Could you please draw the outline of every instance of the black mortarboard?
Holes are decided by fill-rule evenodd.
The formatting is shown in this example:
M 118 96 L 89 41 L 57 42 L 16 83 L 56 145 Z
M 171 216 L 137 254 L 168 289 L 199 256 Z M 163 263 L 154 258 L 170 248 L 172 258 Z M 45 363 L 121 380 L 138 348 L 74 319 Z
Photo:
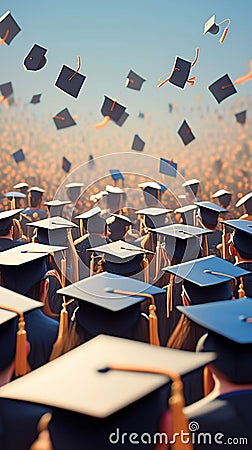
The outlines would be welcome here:
M 55 245 L 60 246 L 68 244 L 67 229 L 75 228 L 79 227 L 72 222 L 59 216 L 54 216 L 52 217 L 33 222 L 26 224 L 32 227 L 37 229 L 37 239 L 40 244 L 51 245 Z
M 42 198 L 45 191 L 44 189 L 36 186 L 32 186 L 34 187 L 30 187 L 27 191 L 29 197 L 35 199 L 33 200 L 38 200 Z
M 72 183 L 67 183 L 65 186 L 66 191 L 69 198 L 72 202 L 76 202 L 80 195 L 81 195 L 81 191 L 84 186 L 84 184 L 79 182 L 70 182 Z
M 159 207 L 150 207 L 148 208 L 142 209 L 135 212 L 135 214 L 139 214 L 144 215 L 145 219 L 145 224 L 147 227 L 152 229 L 155 228 L 163 226 L 168 213 L 172 212 L 172 210 Z
M 97 206 L 77 216 L 75 216 L 75 220 L 76 219 L 84 220 L 86 230 L 90 233 L 99 233 L 103 234 L 105 231 L 106 224 L 106 220 L 101 216 L 101 212 L 102 212 L 100 207 Z
M 63 65 L 61 70 L 55 83 L 55 86 L 62 90 L 68 94 L 76 98 L 77 98 L 79 93 L 86 78 L 87 77 L 74 70 L 65 65 Z
M 62 168 L 66 173 L 70 173 L 69 172 L 71 168 L 71 163 L 67 158 L 63 156 L 62 161 Z
M 135 90 L 140 91 L 143 84 L 146 80 L 141 77 L 131 70 L 130 70 L 127 76 L 127 80 L 126 87 Z
M 204 202 L 195 202 L 195 206 L 196 205 L 199 207 L 201 220 L 205 226 L 210 225 L 208 226 L 214 227 L 217 225 L 218 221 L 219 214 L 223 212 L 227 212 L 227 210 L 216 204 L 212 202 L 206 201 L 202 201 Z
M 201 351 L 215 351 L 218 355 L 214 365 L 231 381 L 236 384 L 244 384 L 251 383 L 252 373 L 252 348 L 251 325 L 251 317 L 252 299 L 246 297 L 241 299 L 224 301 L 220 301 L 210 304 L 195 305 L 188 307 L 179 307 L 177 308 L 191 320 L 208 330 L 208 334 L 198 348 Z
M 106 185 L 106 190 L 107 194 L 106 199 L 107 207 L 110 211 L 111 212 L 115 212 L 119 211 L 122 207 L 122 204 L 124 200 L 125 192 L 124 190 L 116 186 Z
M 224 189 L 221 189 L 217 191 L 212 195 L 212 198 L 217 198 L 220 204 L 225 208 L 230 204 L 231 198 L 232 196 L 231 192 L 228 191 Z
M 21 294 L 26 294 L 32 286 L 43 279 L 47 271 L 47 267 L 46 262 L 47 256 L 55 252 L 60 251 L 65 249 L 65 247 L 46 245 L 35 243 L 29 243 L 20 245 L 4 251 L 0 253 L 0 267 L 3 286 Z
M 182 207 L 180 207 L 174 210 L 174 214 L 178 214 L 177 213 L 181 214 L 181 219 L 182 217 L 183 224 L 192 225 L 194 226 L 196 222 L 196 214 L 197 206 L 195 205 L 186 205 Z
M 23 150 L 24 149 L 20 149 L 18 150 L 12 154 L 13 157 L 16 163 L 18 163 L 25 160 L 25 156 Z
M 179 57 L 177 57 L 173 68 L 171 78 L 170 76 L 169 82 L 177 86 L 177 87 L 184 88 L 185 85 L 188 79 L 191 68 L 191 62 L 185 60 Z
M 10 12 L 11 11 L 7 11 L 0 19 L 0 36 L 5 43 L 9 45 L 17 34 L 21 31 L 21 29 L 16 22 Z
M 111 217 L 110 217 L 106 220 L 108 228 L 108 232 L 111 233 L 110 239 L 114 240 L 113 241 L 117 240 L 122 239 L 126 232 L 128 227 L 132 225 L 132 221 L 127 216 L 116 214 L 111 214 Z
M 104 96 L 104 101 L 101 110 L 101 112 L 104 117 L 108 116 L 109 118 L 115 122 L 119 121 L 124 113 L 126 109 L 127 108 L 123 106 L 116 101 L 116 99 L 112 99 L 106 96 Z
M 246 121 L 246 116 L 247 110 L 243 110 L 245 111 L 242 111 L 238 113 L 235 114 L 236 121 L 241 124 L 244 125 Z
M 26 69 L 26 70 L 37 71 L 41 69 L 45 66 L 47 59 L 46 61 L 45 55 L 47 51 L 48 50 L 36 44 L 34 44 L 34 45 L 26 57 L 23 64 Z
M 238 200 L 235 206 L 238 207 L 244 205 L 245 208 L 247 213 L 250 214 L 252 214 L 252 192 L 250 192 Z
M 133 142 L 131 148 L 132 149 L 136 151 L 143 151 L 145 144 L 145 142 L 136 134 L 134 137 Z
M 0 89 L 1 93 L 4 98 L 5 99 L 11 96 L 13 93 L 12 83 L 10 82 L 8 82 L 0 85 Z
M 196 196 L 198 191 L 199 183 L 200 185 L 200 180 L 196 179 L 188 179 L 190 180 L 186 180 L 182 185 L 182 187 L 184 187 L 186 192 L 192 193 Z
M 116 124 L 117 125 L 121 127 L 125 122 L 128 119 L 129 115 L 126 111 L 121 115 L 120 119 L 115 122 Z
M 12 187 L 15 189 L 19 189 L 21 192 L 26 193 L 28 189 L 29 185 L 25 182 L 21 182 L 16 184 Z
M 50 213 L 50 217 L 61 216 L 62 216 L 62 212 L 65 205 L 71 203 L 70 200 L 66 200 L 62 201 L 57 199 L 55 200 L 53 200 L 44 202 L 44 206 L 45 204 L 47 206 Z
M 172 177 L 176 177 L 177 173 L 177 163 L 173 162 L 173 160 L 169 160 L 162 158 L 160 158 L 160 163 L 159 172 L 161 173 Z
M 42 94 L 37 94 L 33 95 L 33 96 L 30 102 L 31 104 L 35 104 L 40 103 L 40 99 Z
M 143 189 L 143 191 L 148 193 L 156 198 L 159 198 L 159 192 L 165 192 L 167 189 L 167 187 L 159 183 L 150 181 L 146 181 L 148 182 L 139 183 L 138 186 L 139 187 Z
M 86 249 L 90 251 L 94 251 L 98 254 L 103 254 L 106 261 L 117 264 L 121 264 L 129 262 L 136 256 L 144 253 L 144 250 L 134 245 L 125 242 L 121 240 L 117 240 L 117 241 L 110 243 L 91 248 Z
M 122 179 L 120 180 L 124 180 L 124 176 L 123 175 L 119 169 L 110 169 L 109 171 L 113 180 L 116 181 Z
M 230 96 L 236 93 L 237 93 L 237 91 L 231 80 L 228 75 L 229 74 L 226 74 L 220 78 L 209 86 L 208 87 L 208 88 L 215 98 L 219 104 L 224 100 Z
M 195 139 L 195 137 L 192 132 L 191 129 L 186 121 L 187 120 L 184 120 L 177 133 L 178 133 L 182 140 L 184 144 L 184 145 L 188 145 L 189 143 Z
M 252 259 L 252 225 L 251 221 L 236 219 L 224 221 L 223 222 L 226 226 L 230 227 L 234 230 L 234 234 L 232 238 L 234 246 L 237 248 L 238 252 L 242 252 L 242 257 L 248 259 Z
M 73 126 L 74 125 L 76 125 L 76 123 L 73 118 L 69 112 L 67 108 L 66 108 L 61 111 L 55 116 L 53 118 L 55 124 L 57 129 L 61 129 Z
M 0 213 L 0 221 L 2 222 L 6 220 L 12 219 L 13 218 L 23 210 L 21 209 L 10 209 L 12 210 L 2 211 Z

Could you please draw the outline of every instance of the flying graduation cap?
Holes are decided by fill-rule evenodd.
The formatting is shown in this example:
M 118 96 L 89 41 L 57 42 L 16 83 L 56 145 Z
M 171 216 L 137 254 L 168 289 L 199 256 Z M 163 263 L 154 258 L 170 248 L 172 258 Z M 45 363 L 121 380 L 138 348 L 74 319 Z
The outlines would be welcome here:
M 123 175 L 119 169 L 109 169 L 110 174 L 113 180 L 116 181 L 120 180 L 121 178 L 122 182 L 124 180 L 124 176 Z
M 61 70 L 55 83 L 55 86 L 62 90 L 73 97 L 77 98 L 84 82 L 86 80 L 86 76 L 79 73 L 80 67 L 80 57 L 78 57 L 78 66 L 76 70 L 72 69 L 65 65 L 63 65 Z
M 246 120 L 246 115 L 247 111 L 245 110 L 243 111 L 242 111 L 238 113 L 235 114 L 235 116 L 237 123 L 239 123 L 243 125 L 245 124 Z
M 205 23 L 204 28 L 204 34 L 208 33 L 216 35 L 217 34 L 218 34 L 220 27 L 218 26 L 226 22 L 227 22 L 227 26 L 225 28 L 221 37 L 219 41 L 222 44 L 227 34 L 230 24 L 230 19 L 228 18 L 223 20 L 217 24 L 215 22 L 215 15 L 214 15 Z
M 8 45 L 11 45 L 10 44 L 15 37 L 21 30 L 21 29 L 11 14 L 8 10 L 0 19 L 0 38 L 1 36 L 0 44 L 1 46 L 4 42 Z
M 12 154 L 13 157 L 16 163 L 17 163 L 21 162 L 25 160 L 25 156 L 23 150 L 24 149 L 20 149 L 18 150 Z
M 116 99 L 112 99 L 106 96 L 104 96 L 104 101 L 101 110 L 102 115 L 104 116 L 104 120 L 101 122 L 96 124 L 94 128 L 98 129 L 102 128 L 111 120 L 117 123 L 122 119 L 122 115 L 125 118 L 124 114 L 126 109 L 127 108 L 118 103 Z M 127 119 L 123 120 L 124 121 Z
M 145 144 L 145 142 L 136 134 L 134 137 L 133 142 L 131 148 L 132 150 L 139 151 L 143 151 Z
M 230 96 L 236 93 L 237 93 L 237 91 L 228 74 L 226 74 L 220 78 L 209 86 L 208 87 L 208 88 L 215 98 L 219 104 L 224 100 Z
M 62 161 L 62 168 L 67 174 L 70 171 L 71 167 L 71 163 L 67 158 L 63 156 Z
M 178 133 L 183 142 L 185 146 L 187 145 L 195 139 L 195 137 L 192 132 L 191 129 L 186 121 L 187 120 L 184 120 L 178 131 Z
M 177 57 L 173 68 L 171 73 L 170 73 L 169 77 L 162 81 L 162 77 L 163 78 L 167 76 L 167 74 L 164 75 L 159 78 L 160 83 L 156 86 L 159 88 L 162 87 L 165 83 L 169 82 L 180 88 L 184 88 L 187 81 L 190 85 L 194 85 L 195 79 L 195 77 L 189 78 L 190 71 L 192 67 L 196 64 L 197 60 L 198 60 L 199 48 L 196 48 L 196 53 L 194 61 L 192 63 L 179 57 Z
M 173 160 L 167 160 L 164 158 L 160 158 L 160 163 L 159 172 L 168 176 L 175 177 L 176 177 L 177 173 L 177 163 L 173 162 Z
M 0 86 L 0 91 L 2 95 L 2 97 L 0 97 L 0 103 L 1 103 L 6 99 L 10 98 L 13 93 L 12 83 L 10 82 L 8 82 L 1 85 Z
M 126 85 L 127 88 L 139 91 L 141 90 L 143 84 L 146 80 L 141 77 L 142 76 L 137 75 L 134 71 L 130 70 L 127 76 L 127 80 Z
M 47 51 L 48 50 L 36 44 L 34 44 L 34 45 L 26 57 L 24 61 L 24 67 L 26 70 L 37 71 L 41 69 L 45 66 L 47 59 L 46 61 L 45 55 Z
M 30 102 L 31 104 L 35 104 L 40 103 L 40 98 L 42 94 L 37 94 L 33 95 L 33 96 Z
M 69 112 L 67 108 L 65 108 L 65 109 L 61 111 L 55 116 L 53 118 L 55 124 L 57 129 L 61 129 L 73 126 L 77 124 Z

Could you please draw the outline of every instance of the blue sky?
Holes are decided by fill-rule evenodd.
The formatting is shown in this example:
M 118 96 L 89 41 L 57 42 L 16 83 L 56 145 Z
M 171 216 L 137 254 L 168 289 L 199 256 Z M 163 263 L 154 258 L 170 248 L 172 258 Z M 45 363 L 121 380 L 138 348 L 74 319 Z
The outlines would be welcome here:
M 140 111 L 148 112 L 159 120 L 166 114 L 168 102 L 187 107 L 198 102 L 222 110 L 224 104 L 232 101 L 228 99 L 219 106 L 206 87 L 227 72 L 232 80 L 248 72 L 249 61 L 252 57 L 251 41 L 252 35 L 251 27 L 252 5 L 250 0 L 233 1 L 229 0 L 216 1 L 182 0 L 176 2 L 169 0 L 106 0 L 77 0 L 73 2 L 64 0 L 44 0 L 40 2 L 36 0 L 11 0 L 1 2 L 0 15 L 9 9 L 22 30 L 8 47 L 5 43 L 0 48 L 1 61 L 0 84 L 12 81 L 15 97 L 21 103 L 28 104 L 33 94 L 42 93 L 40 108 L 42 114 L 55 114 L 67 106 L 73 114 L 94 114 L 95 119 L 100 119 L 100 109 L 105 95 L 115 98 L 126 106 L 129 113 L 135 115 Z M 177 55 L 191 62 L 194 58 L 196 46 L 200 48 L 199 59 L 191 74 L 197 78 L 194 87 L 187 85 L 183 91 L 168 83 L 158 90 L 156 86 L 159 76 L 171 70 Z M 71 97 L 53 86 L 63 64 L 76 68 L 78 54 L 81 58 L 81 72 L 88 77 L 77 99 Z M 25 72 L 22 65 L 24 58 L 35 43 L 48 49 L 46 66 L 38 72 Z M 223 44 L 218 43 L 219 35 L 203 34 L 204 24 L 214 13 L 218 22 L 228 17 L 231 21 L 229 32 Z M 139 93 L 125 88 L 126 76 L 130 68 L 147 80 Z M 252 81 L 238 87 L 239 97 L 244 98 L 250 95 Z

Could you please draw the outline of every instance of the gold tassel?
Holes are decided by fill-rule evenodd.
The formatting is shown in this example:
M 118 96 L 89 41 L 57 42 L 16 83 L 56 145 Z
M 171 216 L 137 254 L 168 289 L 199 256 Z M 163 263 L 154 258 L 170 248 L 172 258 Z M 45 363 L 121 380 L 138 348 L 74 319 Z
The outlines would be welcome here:
M 238 297 L 241 298 L 245 297 L 246 294 L 244 288 L 243 279 L 244 278 L 240 277 L 240 282 L 238 292 Z
M 186 448 L 188 450 L 193 450 L 193 446 L 191 436 L 190 438 L 191 432 L 189 426 L 189 421 L 184 414 L 183 409 L 185 405 L 183 390 L 183 384 L 179 374 L 171 371 L 148 367 L 139 367 L 118 365 L 112 365 L 105 369 L 110 370 L 127 371 L 148 373 L 164 375 L 168 377 L 172 380 L 171 392 L 171 396 L 169 400 L 169 407 L 171 414 L 171 420 L 172 436 L 176 437 L 175 441 L 172 445 L 172 450 L 182 450 Z M 180 440 L 180 436 L 188 436 L 187 443 Z
M 171 274 L 170 277 L 170 282 L 167 286 L 167 318 L 169 318 L 171 313 L 173 309 L 173 290 L 174 278 L 175 278 L 174 274 Z
M 11 210 L 17 209 L 16 208 L 16 206 L 15 197 L 12 197 L 11 202 Z
M 62 287 L 65 287 L 66 285 L 66 259 L 64 256 L 61 260 L 61 281 Z
M 61 350 L 62 341 L 67 338 L 68 332 L 68 315 L 67 306 L 71 304 L 74 300 L 75 299 L 72 299 L 67 302 L 66 301 L 64 295 L 63 298 L 62 309 L 60 315 L 60 320 L 58 334 L 56 342 L 54 344 L 52 352 L 50 357 L 50 361 L 58 357 Z
M 158 318 L 156 314 L 156 308 L 155 301 L 153 295 L 142 292 L 141 293 L 125 291 L 112 289 L 110 292 L 117 294 L 140 297 L 144 297 L 148 299 L 150 299 L 151 303 L 149 306 L 149 334 L 150 344 L 160 346 L 159 336 L 158 329 Z
M 34 442 L 30 448 L 30 450 L 53 450 L 53 446 L 50 438 L 50 434 L 48 430 L 48 425 L 52 417 L 52 413 L 45 413 L 40 419 L 38 425 L 38 434 L 39 432 L 38 438 Z
M 155 267 L 155 276 L 153 281 L 157 280 L 160 270 L 161 264 L 162 252 L 162 248 L 159 240 L 158 239 L 156 248 Z
M 214 384 L 212 376 L 210 371 L 208 367 L 209 366 L 205 366 L 203 373 L 203 382 L 204 392 L 204 396 L 207 396 L 212 390 L 214 386 Z
M 92 252 L 90 260 L 90 276 L 93 276 L 94 275 L 95 263 L 95 257 L 94 252 Z
M 143 265 L 144 277 L 144 281 L 145 283 L 149 283 L 149 263 L 147 258 L 146 253 L 144 253 L 143 260 Z

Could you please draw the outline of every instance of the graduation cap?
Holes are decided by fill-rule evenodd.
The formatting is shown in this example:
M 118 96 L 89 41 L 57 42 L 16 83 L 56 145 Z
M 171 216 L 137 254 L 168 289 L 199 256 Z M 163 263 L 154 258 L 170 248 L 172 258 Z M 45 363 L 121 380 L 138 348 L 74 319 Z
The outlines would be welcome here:
M 224 225 L 232 228 L 234 232 L 232 240 L 235 247 L 244 259 L 252 259 L 252 246 L 251 248 L 252 240 L 252 225 L 251 221 L 238 219 L 223 221 Z
M 102 211 L 100 207 L 97 206 L 79 215 L 75 216 L 75 219 L 79 219 L 84 222 L 84 226 L 88 233 L 101 233 L 101 234 L 105 232 L 106 222 L 106 220 L 102 217 L 101 213 Z
M 136 151 L 143 151 L 145 144 L 145 142 L 136 134 L 134 137 L 133 142 L 131 148 L 132 149 Z
M 115 122 L 113 122 L 117 125 L 121 127 L 125 122 L 128 119 L 129 115 L 126 111 L 121 115 L 120 119 Z
M 221 189 L 217 191 L 212 195 L 212 198 L 217 198 L 220 204 L 225 208 L 230 204 L 231 198 L 232 196 L 231 192 L 224 189 Z
M 106 220 L 107 225 L 110 239 L 114 241 L 119 240 L 123 238 L 127 230 L 132 224 L 132 222 L 130 218 L 124 215 L 120 214 L 116 214 L 112 213 L 110 217 Z
M 72 222 L 59 216 L 54 216 L 52 217 L 33 222 L 26 224 L 29 226 L 37 229 L 37 238 L 39 243 L 42 244 L 48 245 L 50 244 L 59 246 L 66 245 L 68 241 L 67 236 L 67 229 L 75 228 L 79 227 Z
M 25 160 L 25 156 L 23 150 L 24 149 L 20 149 L 18 150 L 12 154 L 13 157 L 16 163 L 17 163 L 21 162 Z
M 10 209 L 12 210 L 2 211 L 0 213 L 0 221 L 2 234 L 3 236 L 6 234 L 5 232 L 5 228 L 7 233 L 8 231 L 9 229 L 13 222 L 12 223 L 12 219 L 16 217 L 20 212 L 21 214 L 22 209 Z
M 0 90 L 3 97 L 3 101 L 4 100 L 10 97 L 13 93 L 12 83 L 10 82 L 5 83 L 0 85 Z
M 80 195 L 81 195 L 81 191 L 83 187 L 84 189 L 84 184 L 80 182 L 72 182 L 66 184 L 65 187 L 68 196 L 71 201 L 72 202 L 76 202 Z
M 26 57 L 23 64 L 26 70 L 37 71 L 41 69 L 45 66 L 47 59 L 46 61 L 45 55 L 47 51 L 48 50 L 36 44 L 34 44 L 34 45 Z
M 44 202 L 44 206 L 45 204 L 48 208 L 50 215 L 50 217 L 61 216 L 62 216 L 62 212 L 65 205 L 71 203 L 70 200 L 64 200 L 64 201 L 56 199 L 57 200 L 53 200 Z
M 220 78 L 209 86 L 208 87 L 208 88 L 215 98 L 219 104 L 224 100 L 230 96 L 236 93 L 237 93 L 237 91 L 230 78 L 227 73 L 225 75 Z
M 218 356 L 214 364 L 230 381 L 236 384 L 246 384 L 251 382 L 252 372 L 252 356 L 251 321 L 251 316 L 252 298 L 243 298 L 243 299 L 220 301 L 210 304 L 195 305 L 188 307 L 178 307 L 178 309 L 190 319 L 205 328 L 209 333 L 198 348 L 200 352 L 216 351 Z
M 184 289 L 188 299 L 192 304 L 199 303 L 204 303 L 232 298 L 232 293 L 230 285 L 230 281 L 250 273 L 226 260 L 215 256 L 208 256 L 183 263 L 165 267 L 161 270 L 167 271 L 184 280 Z
M 118 122 L 122 117 L 125 112 L 126 109 L 127 108 L 118 103 L 116 99 L 112 99 L 106 96 L 104 96 L 104 101 L 101 109 L 101 113 L 104 117 L 103 121 L 95 125 L 95 128 L 98 129 L 103 127 L 108 123 L 110 119 L 115 122 Z
M 46 262 L 47 256 L 55 252 L 64 250 L 66 247 L 38 244 L 40 243 L 29 243 L 20 245 L 4 251 L 0 252 L 0 267 L 3 285 L 5 287 L 21 294 L 27 294 L 33 285 L 40 281 L 44 278 L 47 271 L 47 267 Z
M 15 368 L 16 376 L 23 375 L 28 371 L 27 363 L 26 348 L 21 348 L 19 339 L 22 332 L 22 337 L 26 336 L 25 325 L 25 314 L 31 311 L 43 307 L 43 303 L 36 301 L 14 292 L 1 286 L 0 289 L 0 325 L 1 347 L 0 372 L 10 365 L 14 358 L 16 358 L 15 363 Z M 19 322 L 15 319 L 19 316 Z M 20 332 L 18 332 L 19 326 L 20 328 Z
M 22 193 L 23 192 L 9 191 L 11 192 L 4 193 L 4 196 L 10 200 L 11 204 L 11 208 L 12 210 L 16 208 L 16 199 L 18 204 L 20 199 L 22 198 L 26 198 L 26 194 Z
M 245 124 L 246 120 L 246 115 L 247 111 L 245 110 L 243 111 L 242 111 L 238 113 L 235 114 L 235 116 L 237 123 L 239 123 L 243 125 Z
M 86 76 L 83 75 L 79 73 L 80 65 L 80 59 L 78 56 L 78 67 L 76 70 L 72 69 L 65 65 L 63 65 L 61 70 L 55 83 L 55 86 L 62 90 L 73 97 L 77 98 L 84 82 L 86 80 Z
M 120 180 L 121 178 L 122 182 L 124 180 L 124 176 L 123 175 L 120 171 L 119 169 L 110 169 L 109 171 L 113 180 L 116 181 Z
M 108 209 L 112 212 L 116 212 L 120 210 L 122 208 L 122 204 L 124 200 L 125 195 L 126 195 L 124 190 L 116 186 L 108 185 L 106 185 L 106 190 L 107 194 L 106 197 L 107 209 Z
M 45 191 L 44 189 L 36 186 L 31 186 L 27 191 L 28 196 L 28 200 L 29 204 L 33 203 L 33 201 L 36 202 L 42 199 L 43 195 Z
M 146 80 L 141 77 L 142 76 L 137 75 L 134 71 L 130 70 L 127 76 L 127 80 L 126 85 L 127 88 L 139 91 L 141 90 L 143 84 Z
M 199 183 L 200 185 L 200 180 L 196 179 L 188 179 L 190 180 L 186 180 L 182 185 L 185 189 L 185 191 L 191 193 L 191 192 L 196 196 L 198 191 Z
M 145 223 L 146 227 L 153 229 L 160 227 L 165 224 L 164 223 L 168 213 L 172 212 L 172 210 L 158 207 L 151 207 L 147 208 L 141 209 L 135 212 L 135 214 L 139 214 L 144 215 L 145 219 Z
M 167 187 L 159 183 L 150 181 L 146 181 L 148 182 L 139 183 L 138 186 L 138 187 L 142 188 L 143 192 L 148 194 L 160 200 L 161 195 L 159 194 L 166 191 L 167 189 Z
M 244 205 L 245 209 L 248 214 L 252 214 L 252 192 L 249 193 L 239 199 L 235 205 L 236 207 L 240 207 L 240 206 Z
M 16 184 L 12 187 L 15 189 L 19 189 L 22 192 L 26 193 L 27 191 L 29 186 L 28 185 L 26 182 L 21 182 Z
M 161 80 L 164 76 L 159 78 L 160 83 L 156 86 L 159 88 L 165 84 L 167 82 L 169 82 L 173 84 L 178 87 L 183 88 L 185 88 L 184 87 L 187 81 L 190 85 L 194 85 L 195 77 L 189 78 L 188 79 L 190 72 L 191 68 L 196 64 L 198 58 L 199 48 L 196 48 L 196 55 L 194 60 L 192 63 L 179 57 L 176 57 L 175 63 L 171 73 L 168 78 L 162 81 Z M 164 75 L 167 76 L 167 74 Z
M 195 139 L 195 137 L 192 132 L 186 120 L 185 119 L 177 132 L 185 145 L 187 145 Z
M 55 116 L 54 115 L 53 120 L 55 124 L 57 129 L 61 129 L 73 126 L 74 125 L 76 125 L 76 123 L 73 118 L 69 112 L 67 108 L 66 108 L 61 111 Z
M 177 173 L 177 163 L 173 162 L 173 160 L 169 160 L 162 158 L 160 158 L 160 163 L 159 172 L 161 173 L 172 177 L 176 177 Z
M 177 208 L 174 210 L 174 214 L 181 214 L 181 219 L 182 217 L 183 224 L 191 225 L 195 225 L 196 219 L 196 214 L 197 206 L 195 205 L 185 205 L 185 206 Z
M 223 33 L 219 41 L 221 43 L 223 42 L 227 34 L 230 24 L 230 19 L 228 18 L 223 20 L 217 24 L 215 22 L 215 15 L 214 15 L 205 23 L 204 28 L 204 34 L 208 33 L 216 35 L 219 31 L 219 25 L 221 25 L 223 23 L 227 22 L 228 24 L 225 28 Z
M 37 94 L 33 95 L 33 96 L 30 102 L 31 104 L 35 104 L 40 103 L 40 99 L 42 94 Z
M 71 163 L 67 158 L 63 156 L 62 161 L 62 168 L 66 173 L 70 173 L 69 172 L 71 168 Z
M 202 201 L 204 202 L 195 202 L 195 206 L 196 205 L 199 207 L 201 220 L 205 226 L 215 227 L 217 225 L 218 221 L 219 214 L 223 212 L 227 212 L 227 210 L 216 204 L 212 202 L 206 201 Z
M 0 19 L 0 36 L 1 38 L 0 45 L 5 42 L 7 45 L 11 45 L 10 44 L 15 37 L 21 30 L 21 29 L 18 24 L 17 24 L 10 11 L 7 11 Z

